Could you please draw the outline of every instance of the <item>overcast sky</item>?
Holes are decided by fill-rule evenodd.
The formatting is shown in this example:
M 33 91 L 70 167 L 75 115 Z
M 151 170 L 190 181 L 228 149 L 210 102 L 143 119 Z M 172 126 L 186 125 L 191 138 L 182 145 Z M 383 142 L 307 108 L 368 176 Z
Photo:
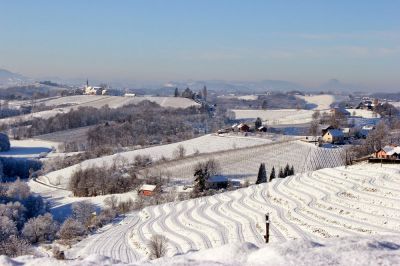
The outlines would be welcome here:
M 309 86 L 315 86 L 331 78 L 337 78 L 343 82 L 361 84 L 374 88 L 379 87 L 392 89 L 400 87 L 400 1 L 369 1 L 365 0 L 341 1 L 275 1 L 196 0 L 87 1 L 79 0 L 52 1 L 11 1 L 0 1 L 0 67 L 32 77 L 55 76 L 66 78 L 87 77 L 94 79 L 149 80 L 217 79 L 232 80 L 250 80 L 277 79 L 293 81 Z

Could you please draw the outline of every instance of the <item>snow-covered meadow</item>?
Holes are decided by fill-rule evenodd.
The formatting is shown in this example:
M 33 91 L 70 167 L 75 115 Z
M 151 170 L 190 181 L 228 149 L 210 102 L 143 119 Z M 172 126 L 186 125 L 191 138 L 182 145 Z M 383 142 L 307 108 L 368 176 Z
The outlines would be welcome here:
M 261 163 L 265 163 L 268 173 L 274 167 L 277 174 L 280 168 L 284 168 L 288 164 L 294 167 L 296 173 L 310 171 L 322 168 L 340 166 L 344 164 L 345 154 L 343 149 L 339 148 L 335 149 L 319 148 L 314 145 L 297 140 L 286 140 L 281 142 L 271 143 L 266 145 L 250 147 L 243 149 L 226 151 L 212 154 L 208 154 L 201 156 L 191 157 L 181 160 L 162 163 L 150 169 L 150 173 L 157 175 L 161 173 L 181 182 L 192 182 L 194 169 L 197 164 L 212 158 L 220 165 L 220 174 L 224 175 L 230 178 L 245 180 L 255 182 L 258 170 Z
M 46 266 L 62 266 L 66 265 L 77 266 L 82 266 L 129 265 L 135 266 L 140 265 L 146 266 L 155 265 L 176 266 L 174 265 L 202 266 L 255 265 L 295 266 L 312 265 L 316 266 L 335 265 L 344 265 L 348 266 L 355 265 L 400 265 L 400 246 L 399 235 L 385 236 L 364 237 L 356 236 L 321 240 L 315 241 L 306 240 L 290 241 L 283 243 L 263 245 L 265 244 L 256 245 L 247 242 L 243 243 L 228 244 L 223 246 L 186 254 L 179 256 L 171 257 L 167 257 L 152 261 L 143 261 L 126 264 L 118 260 L 105 256 L 93 254 L 83 259 L 61 261 L 53 258 L 43 257 L 24 256 L 12 259 L 8 258 L 4 256 L 0 256 L 0 264 L 10 266 L 33 266 L 37 265 Z
M 282 125 L 301 124 L 308 123 L 312 121 L 312 115 L 314 111 L 310 110 L 285 109 L 271 110 L 265 110 L 243 109 L 234 109 L 230 110 L 235 114 L 235 119 L 240 119 L 246 120 L 250 119 L 254 120 L 259 117 L 268 125 Z
M 378 237 L 376 235 L 395 235 L 400 233 L 400 208 L 398 204 L 400 197 L 400 165 L 387 165 L 361 164 L 346 168 L 342 167 L 325 169 L 274 180 L 270 183 L 250 186 L 246 188 L 202 198 L 147 207 L 141 211 L 130 214 L 126 218 L 81 242 L 71 249 L 68 254 L 72 257 L 84 257 L 94 253 L 107 256 L 126 262 L 132 262 L 148 258 L 149 252 L 146 245 L 152 235 L 161 234 L 167 237 L 169 241 L 168 256 L 217 247 L 227 244 L 249 242 L 260 245 L 264 242 L 265 226 L 264 214 L 269 213 L 271 222 L 270 242 L 274 244 L 296 239 L 319 241 L 324 238 L 331 238 L 353 236 Z
M 0 152 L 0 157 L 10 157 L 31 158 L 36 158 L 45 157 L 49 153 L 56 149 L 59 143 L 54 142 L 50 141 L 46 141 L 37 139 L 28 139 L 24 140 L 10 140 L 11 147 L 9 151 L 4 151 Z
M 199 106 L 199 104 L 190 99 L 179 97 L 161 97 L 143 96 L 133 97 L 111 96 L 83 95 L 74 95 L 76 96 L 57 97 L 38 100 L 37 104 L 42 104 L 46 106 L 55 107 L 52 109 L 18 116 L 0 119 L 0 123 L 8 124 L 17 121 L 28 121 L 37 118 L 49 118 L 61 113 L 67 113 L 72 109 L 76 109 L 80 107 L 91 107 L 100 108 L 107 105 L 111 108 L 115 108 L 130 104 L 136 104 L 142 101 L 147 100 L 154 102 L 163 107 L 178 108 L 186 108 L 192 106 Z M 10 102 L 10 106 L 17 108 L 22 105 L 28 103 L 25 101 L 17 101 L 15 102 Z
M 116 160 L 122 162 L 133 163 L 136 155 L 149 155 L 155 162 L 163 157 L 171 159 L 175 157 L 174 153 L 181 144 L 185 148 L 187 156 L 196 154 L 197 153 L 209 153 L 242 148 L 261 145 L 271 143 L 270 139 L 252 137 L 230 136 L 206 135 L 204 136 L 184 141 L 170 144 L 157 146 L 125 152 L 118 153 L 113 155 L 88 160 L 76 165 L 71 166 L 60 170 L 49 173 L 45 176 L 39 178 L 40 181 L 54 185 L 59 185 L 64 188 L 66 188 L 71 175 L 78 167 L 101 166 L 105 164 L 110 165 Z

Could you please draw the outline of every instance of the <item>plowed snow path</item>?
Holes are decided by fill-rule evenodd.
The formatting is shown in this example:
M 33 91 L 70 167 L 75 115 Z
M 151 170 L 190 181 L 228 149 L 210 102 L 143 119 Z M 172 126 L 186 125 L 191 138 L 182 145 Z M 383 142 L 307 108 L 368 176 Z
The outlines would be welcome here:
M 85 246 L 80 254 L 97 253 L 130 262 L 148 257 L 147 242 L 153 234 L 162 234 L 169 239 L 168 255 L 184 253 L 194 249 L 203 249 L 229 243 L 246 241 L 256 243 L 262 243 L 265 232 L 264 217 L 265 213 L 270 213 L 271 225 L 270 242 L 282 242 L 288 239 L 308 239 L 355 235 L 393 234 L 400 233 L 400 208 L 398 204 L 400 197 L 400 165 L 387 165 L 381 168 L 376 165 L 363 164 L 346 168 L 342 167 L 315 171 L 275 180 L 268 184 L 254 185 L 246 188 L 202 198 L 147 207 L 122 221 L 123 225 L 116 225 L 103 233 L 86 240 L 77 246 Z M 126 242 L 129 235 L 130 244 Z

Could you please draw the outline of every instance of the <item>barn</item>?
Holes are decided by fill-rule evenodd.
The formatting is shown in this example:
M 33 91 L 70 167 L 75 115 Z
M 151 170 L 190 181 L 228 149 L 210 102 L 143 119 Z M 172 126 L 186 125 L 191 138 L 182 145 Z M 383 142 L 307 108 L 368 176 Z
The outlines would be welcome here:
M 152 196 L 156 192 L 157 186 L 155 185 L 143 184 L 139 189 L 138 193 L 141 195 L 148 196 Z

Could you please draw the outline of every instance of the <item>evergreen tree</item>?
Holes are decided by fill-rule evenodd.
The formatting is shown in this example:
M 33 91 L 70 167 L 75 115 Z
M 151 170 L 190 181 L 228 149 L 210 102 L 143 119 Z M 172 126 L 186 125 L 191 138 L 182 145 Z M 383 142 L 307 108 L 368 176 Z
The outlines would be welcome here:
M 283 171 L 282 168 L 280 168 L 279 172 L 279 176 L 278 174 L 279 178 L 284 178 L 285 176 Z
M 267 102 L 265 99 L 262 103 L 262 109 L 265 110 L 267 109 Z
M 204 86 L 202 92 L 202 96 L 205 101 L 207 100 L 207 90 L 206 86 Z
M 255 122 L 255 128 L 257 129 L 262 126 L 262 121 L 260 117 L 257 117 L 256 121 Z
M 263 163 L 261 163 L 259 168 L 256 184 L 265 183 L 267 182 L 266 171 L 265 164 Z
M 194 185 L 195 190 L 199 192 L 203 192 L 206 188 L 206 181 L 208 177 L 206 172 L 204 168 L 200 166 L 201 167 L 196 167 L 194 175 L 195 179 L 195 187 Z
M 276 178 L 275 173 L 275 169 L 273 166 L 272 168 L 269 181 L 271 181 Z
M 290 168 L 289 164 L 287 164 L 284 169 L 284 177 L 286 177 L 290 175 Z
M 290 175 L 294 175 L 295 173 L 293 165 L 292 165 L 290 169 Z
M 179 92 L 178 88 L 175 88 L 174 97 L 179 97 Z

